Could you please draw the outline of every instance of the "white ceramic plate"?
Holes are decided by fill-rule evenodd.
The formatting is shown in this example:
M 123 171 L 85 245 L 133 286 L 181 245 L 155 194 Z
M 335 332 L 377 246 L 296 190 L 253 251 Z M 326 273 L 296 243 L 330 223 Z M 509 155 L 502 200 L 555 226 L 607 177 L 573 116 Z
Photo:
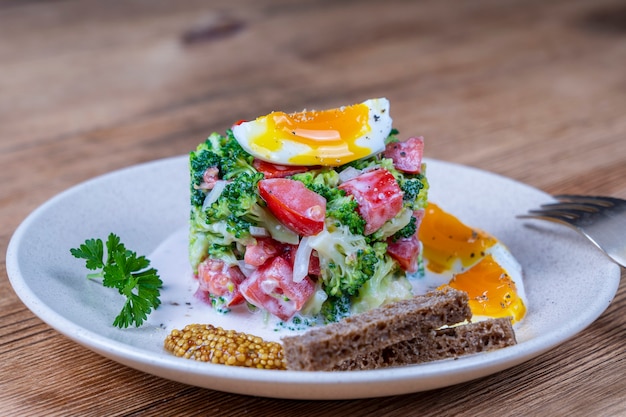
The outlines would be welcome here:
M 517 220 L 515 216 L 551 199 L 547 194 L 506 178 L 475 169 L 434 160 L 427 160 L 431 199 L 466 223 L 483 229 L 498 237 L 511 251 L 523 266 L 529 307 L 527 317 L 516 330 L 519 343 L 513 347 L 461 358 L 393 369 L 333 373 L 260 370 L 207 364 L 174 357 L 162 348 L 167 331 L 152 325 L 122 330 L 112 327 L 112 320 L 120 309 L 119 294 L 85 279 L 84 264 L 70 256 L 69 249 L 92 237 L 105 237 L 111 232 L 118 234 L 126 245 L 141 254 L 149 255 L 170 236 L 185 226 L 188 216 L 188 187 L 187 156 L 182 156 L 140 165 L 99 177 L 67 190 L 38 208 L 19 226 L 11 240 L 6 257 L 8 275 L 16 293 L 33 312 L 53 328 L 80 344 L 110 359 L 145 372 L 192 385 L 229 392 L 279 398 L 306 399 L 344 399 L 395 395 L 432 389 L 467 381 L 506 369 L 536 356 L 572 337 L 591 323 L 606 309 L 617 291 L 620 277 L 619 267 L 574 232 L 562 226 Z

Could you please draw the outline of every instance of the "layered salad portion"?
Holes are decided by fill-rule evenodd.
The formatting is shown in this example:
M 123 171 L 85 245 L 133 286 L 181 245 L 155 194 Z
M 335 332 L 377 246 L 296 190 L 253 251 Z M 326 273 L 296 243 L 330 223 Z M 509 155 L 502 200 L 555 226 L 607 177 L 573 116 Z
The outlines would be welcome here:
M 380 98 L 334 109 L 293 113 L 274 112 L 250 121 L 237 122 L 223 134 L 213 133 L 190 154 L 191 200 L 189 255 L 199 293 L 219 311 L 248 313 L 258 310 L 285 322 L 295 318 L 327 323 L 389 303 L 414 296 L 409 278 L 421 270 L 421 248 L 418 232 L 427 202 L 428 184 L 422 159 L 424 141 L 422 137 L 400 138 L 399 132 L 392 128 L 388 99 Z

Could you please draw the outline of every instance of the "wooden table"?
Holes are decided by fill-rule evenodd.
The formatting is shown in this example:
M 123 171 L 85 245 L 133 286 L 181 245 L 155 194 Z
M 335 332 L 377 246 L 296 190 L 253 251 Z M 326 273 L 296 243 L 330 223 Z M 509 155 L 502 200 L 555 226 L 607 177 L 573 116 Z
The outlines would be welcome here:
M 336 2 L 320 0 L 202 1 L 4 1 L 0 1 L 0 249 L 3 257 L 13 231 L 32 210 L 62 190 L 92 177 L 149 160 L 186 153 L 213 131 L 222 132 L 238 119 L 247 119 L 276 110 L 335 107 L 382 95 L 391 99 L 394 125 L 403 133 L 424 135 L 427 139 L 426 155 L 499 173 L 551 193 L 603 194 L 626 198 L 626 6 L 620 0 L 574 1 L 386 1 Z M 350 401 L 291 401 L 249 397 L 202 389 L 147 375 L 98 356 L 49 328 L 21 303 L 9 285 L 4 260 L 0 268 L 0 362 L 0 415 L 299 415 L 327 413 L 334 415 L 626 415 L 626 282 L 624 275 L 616 298 L 601 317 L 579 335 L 542 356 L 498 374 L 448 388 L 402 396 Z

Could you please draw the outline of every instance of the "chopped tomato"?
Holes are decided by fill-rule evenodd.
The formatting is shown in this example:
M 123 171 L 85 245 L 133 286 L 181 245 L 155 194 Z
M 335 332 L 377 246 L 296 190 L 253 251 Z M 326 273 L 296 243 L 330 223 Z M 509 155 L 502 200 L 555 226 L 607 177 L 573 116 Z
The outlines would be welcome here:
M 339 185 L 339 188 L 345 190 L 347 194 L 353 195 L 359 205 L 358 210 L 360 215 L 366 220 L 365 235 L 371 234 L 381 227 L 384 223 L 397 215 L 402 208 L 403 202 L 403 194 L 397 182 L 391 173 L 387 170 L 382 168 L 366 172 Z
M 202 177 L 203 181 L 198 186 L 199 189 L 210 190 L 214 188 L 219 179 L 219 169 L 215 166 L 207 168 L 204 172 Z
M 275 178 L 282 178 L 286 177 L 300 173 L 306 172 L 315 167 L 299 166 L 290 166 L 274 164 L 272 163 L 257 159 L 254 159 L 252 164 L 255 169 L 264 174 L 266 179 Z
M 408 272 L 415 272 L 418 267 L 418 259 L 420 251 L 420 245 L 418 237 L 419 228 L 423 219 L 425 213 L 424 209 L 413 211 L 413 216 L 416 220 L 416 233 L 412 236 L 408 238 L 404 238 L 394 241 L 389 237 L 387 251 L 391 256 L 398 261 L 403 269 Z
M 279 254 L 282 250 L 280 242 L 270 238 L 256 238 L 256 243 L 252 245 L 247 245 L 244 256 L 244 263 L 254 266 L 261 266 L 269 259 Z
M 240 290 L 247 301 L 256 306 L 264 309 L 282 320 L 288 320 L 301 309 L 313 293 L 315 286 L 308 276 L 298 283 L 293 281 L 293 269 L 290 263 L 281 256 L 277 256 L 262 266 L 258 268 L 240 284 Z
M 424 144 L 424 137 L 412 137 L 407 140 L 402 142 L 395 142 L 387 144 L 384 152 L 384 156 L 393 160 L 395 168 L 403 172 L 415 174 L 420 173 L 421 169 Z
M 319 258 L 316 252 L 315 252 L 311 254 L 311 255 L 309 263 L 309 267 L 308 272 L 310 275 L 319 276 L 321 272 L 320 263 Z
M 262 179 L 258 184 L 260 196 L 266 201 L 269 210 L 273 213 L 280 222 L 293 231 L 304 236 L 314 235 L 322 231 L 324 224 L 326 209 L 326 200 L 318 194 L 306 188 L 301 182 L 285 178 Z
M 198 267 L 199 290 L 207 291 L 212 297 L 220 297 L 224 299 L 225 305 L 230 306 L 242 303 L 244 299 L 239 289 L 240 284 L 244 281 L 245 277 L 239 267 L 226 264 L 223 260 L 208 258 L 200 263 Z
M 394 241 L 390 238 L 388 242 L 387 252 L 388 252 L 390 256 L 397 260 L 403 269 L 408 272 L 413 272 L 417 271 L 418 265 L 418 258 L 420 251 L 420 246 L 418 238 L 414 235 L 408 238 L 404 238 Z

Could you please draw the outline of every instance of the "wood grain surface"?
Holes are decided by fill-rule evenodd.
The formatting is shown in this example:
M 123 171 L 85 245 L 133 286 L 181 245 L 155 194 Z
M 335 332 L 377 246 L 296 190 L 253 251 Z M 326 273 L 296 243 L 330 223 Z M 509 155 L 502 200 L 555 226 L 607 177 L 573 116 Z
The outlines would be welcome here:
M 426 136 L 428 157 L 461 163 L 502 174 L 550 193 L 603 194 L 626 198 L 626 3 L 619 0 L 332 1 L 328 0 L 269 0 L 219 1 L 181 0 L 80 1 L 0 0 L 0 367 L 0 415 L 147 415 L 291 415 L 556 416 L 626 416 L 626 283 L 624 269 L 618 295 L 601 317 L 580 334 L 540 357 L 494 375 L 459 385 L 410 395 L 350 401 L 291 401 L 243 396 L 197 388 L 141 373 L 106 359 L 78 345 L 48 327 L 21 303 L 8 282 L 4 256 L 13 231 L 32 210 L 63 190 L 91 177 L 142 162 L 189 152 L 212 131 L 225 131 L 235 120 L 252 118 L 271 111 L 334 107 L 384 95 L 391 100 L 394 124 L 402 133 Z

